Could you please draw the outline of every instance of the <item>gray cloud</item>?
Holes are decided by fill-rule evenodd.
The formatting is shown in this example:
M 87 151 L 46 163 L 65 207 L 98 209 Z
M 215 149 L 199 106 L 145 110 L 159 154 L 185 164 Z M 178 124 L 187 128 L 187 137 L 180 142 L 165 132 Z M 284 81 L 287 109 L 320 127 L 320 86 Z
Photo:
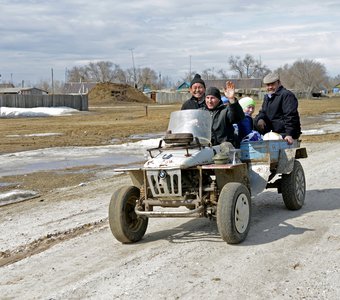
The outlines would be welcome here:
M 196 3 L 188 0 L 166 0 L 158 1 L 140 0 L 118 1 L 107 0 L 86 2 L 78 0 L 64 1 L 32 1 L 6 0 L 0 2 L 0 9 L 2 16 L 0 31 L 0 73 L 4 82 L 13 76 L 14 82 L 48 80 L 53 68 L 56 79 L 64 80 L 65 68 L 86 64 L 91 61 L 109 60 L 125 69 L 131 67 L 131 53 L 129 49 L 133 48 L 136 67 L 149 67 L 165 76 L 171 77 L 174 82 L 182 79 L 189 70 L 189 60 L 192 70 L 199 72 L 208 68 L 228 70 L 227 58 L 231 55 L 243 56 L 247 53 L 260 58 L 269 68 L 275 68 L 299 59 L 314 59 L 324 64 L 331 75 L 340 74 L 339 43 L 340 18 L 337 1 L 328 0 L 321 2 L 313 0 L 291 1 L 258 1 L 242 0 L 238 1 L 222 0 Z

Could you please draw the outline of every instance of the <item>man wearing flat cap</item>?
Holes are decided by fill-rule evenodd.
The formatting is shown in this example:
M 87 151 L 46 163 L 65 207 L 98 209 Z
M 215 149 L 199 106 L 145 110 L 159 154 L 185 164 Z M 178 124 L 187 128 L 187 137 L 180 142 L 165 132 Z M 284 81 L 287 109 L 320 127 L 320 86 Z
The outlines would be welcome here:
M 272 72 L 264 77 L 263 82 L 266 85 L 267 93 L 264 98 L 261 109 L 255 119 L 255 127 L 262 135 L 271 131 L 281 134 L 288 144 L 293 144 L 294 140 L 298 139 L 301 133 L 301 128 L 300 119 L 298 111 L 298 101 L 295 95 L 290 91 L 283 87 L 280 81 L 279 74 L 275 72 Z

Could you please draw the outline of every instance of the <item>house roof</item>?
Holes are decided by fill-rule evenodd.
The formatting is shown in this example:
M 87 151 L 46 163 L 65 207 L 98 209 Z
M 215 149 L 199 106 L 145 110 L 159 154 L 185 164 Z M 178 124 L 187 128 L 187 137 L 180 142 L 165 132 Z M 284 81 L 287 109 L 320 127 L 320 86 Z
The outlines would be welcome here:
M 190 87 L 190 82 L 184 82 L 176 88 L 178 89 L 176 90 L 186 89 Z
M 38 90 L 47 93 L 47 91 L 38 88 L 32 87 L 26 87 L 22 88 L 18 87 L 10 87 L 6 88 L 0 88 L 0 93 L 3 94 L 18 94 L 25 91 Z

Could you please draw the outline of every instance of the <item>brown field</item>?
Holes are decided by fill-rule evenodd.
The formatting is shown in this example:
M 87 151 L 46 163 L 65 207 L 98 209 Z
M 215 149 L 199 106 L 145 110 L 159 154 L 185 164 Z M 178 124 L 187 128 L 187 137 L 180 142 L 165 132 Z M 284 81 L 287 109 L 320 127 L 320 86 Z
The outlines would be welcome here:
M 84 146 L 107 145 L 111 144 L 113 139 L 118 139 L 123 140 L 133 134 L 161 132 L 166 130 L 169 118 L 170 112 L 180 109 L 180 105 L 175 105 L 163 106 L 155 104 L 148 105 L 146 110 L 146 104 L 128 102 L 102 107 L 98 106 L 94 107 L 90 107 L 88 112 L 83 112 L 70 116 L 30 118 L 20 118 L 0 119 L 0 136 L 1 142 L 0 153 L 5 153 L 51 147 L 72 146 Z M 340 112 L 340 98 L 330 98 L 332 99 L 312 100 L 300 100 L 299 109 L 303 126 L 305 117 L 310 116 L 316 116 L 324 113 L 335 112 Z M 328 139 L 338 139 L 340 134 L 330 134 L 322 137 L 318 136 L 317 138 L 312 136 L 301 137 L 303 141 L 311 141 Z M 57 133 L 61 136 L 44 136 L 40 137 L 34 136 L 24 136 L 27 134 L 37 134 L 40 133 Z M 261 105 L 259 100 L 255 113 L 256 114 Z

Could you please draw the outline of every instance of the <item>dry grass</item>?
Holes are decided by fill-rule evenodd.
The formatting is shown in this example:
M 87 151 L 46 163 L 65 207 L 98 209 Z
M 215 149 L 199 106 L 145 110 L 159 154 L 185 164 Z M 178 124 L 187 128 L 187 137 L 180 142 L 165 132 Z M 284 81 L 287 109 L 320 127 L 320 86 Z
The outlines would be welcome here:
M 49 147 L 72 146 L 85 146 L 106 145 L 111 144 L 113 139 L 123 139 L 128 137 L 133 134 L 165 132 L 168 124 L 169 118 L 171 112 L 180 109 L 180 105 L 148 105 L 128 102 L 119 106 L 115 103 L 108 107 L 98 107 L 90 108 L 88 112 L 81 112 L 75 115 L 55 117 L 33 118 L 0 119 L 0 137 L 1 141 L 0 152 L 1 153 L 29 150 Z M 318 115 L 331 112 L 340 112 L 340 98 L 325 99 L 319 100 L 299 100 L 299 110 L 302 119 L 307 116 Z M 24 135 L 40 133 L 57 133 L 62 135 L 56 136 L 44 136 L 40 137 L 34 136 L 29 137 Z M 326 135 L 321 139 L 337 139 L 338 135 Z M 303 140 L 309 141 L 313 140 L 313 136 L 303 137 Z M 260 101 L 258 101 L 255 114 L 256 114 L 260 107 Z

